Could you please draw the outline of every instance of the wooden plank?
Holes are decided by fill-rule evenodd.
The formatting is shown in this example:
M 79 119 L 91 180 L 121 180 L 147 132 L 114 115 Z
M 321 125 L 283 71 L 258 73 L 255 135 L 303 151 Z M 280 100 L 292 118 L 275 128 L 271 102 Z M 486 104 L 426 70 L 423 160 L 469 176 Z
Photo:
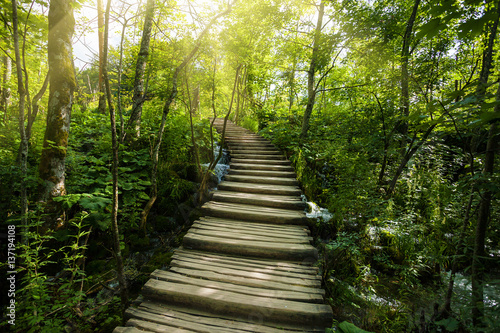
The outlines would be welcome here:
M 292 234 L 299 235 L 309 235 L 310 232 L 307 226 L 295 225 L 281 225 L 261 223 L 253 223 L 253 222 L 237 220 L 228 218 L 224 218 L 208 216 L 203 216 L 205 217 L 200 217 L 200 221 L 217 225 L 224 225 L 233 226 L 248 227 L 253 228 L 259 230 L 271 232 L 279 232 Z
M 229 191 L 252 193 L 270 194 L 277 195 L 289 195 L 291 196 L 296 195 L 301 196 L 301 190 L 296 186 L 271 185 L 259 184 L 244 183 L 236 182 L 224 181 L 218 184 L 218 189 Z
M 153 331 L 150 331 L 140 330 L 134 327 L 116 327 L 113 331 L 113 333 L 148 333 Z
M 293 178 L 279 177 L 267 177 L 261 176 L 241 175 L 237 175 L 227 174 L 224 179 L 228 181 L 241 182 L 249 183 L 266 184 L 285 185 L 292 186 L 296 186 L 299 184 L 298 181 Z
M 201 207 L 202 212 L 206 215 L 244 220 L 281 224 L 288 224 L 307 225 L 308 221 L 305 212 L 269 207 L 262 207 L 251 205 L 220 202 L 209 201 Z
M 282 272 L 269 270 L 267 272 L 263 269 L 245 270 L 240 267 L 224 267 L 228 265 L 221 264 L 217 265 L 208 265 L 198 262 L 190 261 L 186 258 L 185 260 L 174 260 L 169 264 L 173 267 L 179 267 L 189 269 L 195 269 L 201 271 L 207 271 L 239 277 L 243 277 L 263 280 L 268 281 L 313 288 L 317 288 L 321 287 L 321 279 L 313 275 L 291 273 L 287 275 L 283 275 Z
M 255 256 L 261 258 L 276 258 L 286 260 L 293 260 L 297 261 L 317 259 L 318 255 L 317 249 L 308 244 L 272 244 L 265 242 L 248 241 L 242 240 L 220 239 L 216 237 L 186 234 L 183 241 L 184 246 L 190 248 L 228 254 Z
M 312 286 L 320 287 L 321 283 L 321 277 L 318 275 L 306 274 L 299 272 L 292 272 L 280 270 L 275 267 L 252 267 L 236 265 L 231 263 L 216 261 L 209 262 L 202 260 L 188 257 L 188 256 L 180 254 L 181 255 L 173 255 L 171 265 L 172 266 L 189 268 L 193 268 L 197 267 L 189 264 L 200 265 L 211 268 L 207 269 L 203 269 L 212 271 L 219 272 L 219 268 L 232 270 L 236 270 L 242 273 L 237 275 L 242 276 L 251 277 L 256 274 L 263 274 L 272 276 L 296 279 L 301 279 L 319 281 Z M 275 280 L 279 282 L 285 282 L 283 281 Z
M 195 251 L 191 250 L 187 250 L 180 248 L 175 250 L 175 254 L 179 254 L 209 261 L 215 261 L 217 260 L 250 267 L 277 267 L 287 271 L 306 273 L 316 275 L 320 269 L 318 267 L 303 263 L 294 263 L 287 261 L 279 261 L 275 259 L 272 260 L 233 256 L 213 254 L 213 253 Z
M 235 292 L 244 295 L 249 295 L 297 301 L 315 303 L 321 303 L 324 301 L 322 296 L 319 294 L 314 294 L 290 291 L 266 289 L 243 286 L 226 282 L 208 281 L 206 279 L 192 278 L 177 273 L 160 270 L 155 270 L 150 277 L 161 280 L 194 285 L 210 288 Z
M 242 332 L 280 333 L 291 332 L 304 332 L 304 330 L 299 327 L 288 327 L 285 324 L 286 329 L 273 327 L 254 322 L 250 316 L 247 321 L 243 321 L 236 318 L 219 314 L 216 317 L 206 312 L 191 308 L 180 307 L 172 304 L 167 305 L 159 302 L 146 301 L 142 303 L 139 309 L 153 313 L 169 316 L 173 316 L 187 321 L 210 325 L 217 327 L 222 327 L 238 329 Z
M 270 241 L 276 240 L 281 241 L 287 240 L 292 241 L 294 240 L 300 243 L 308 243 L 314 239 L 305 233 L 301 234 L 273 231 L 275 232 L 269 233 L 273 230 L 252 229 L 254 228 L 238 225 L 226 225 L 214 223 L 206 222 L 202 220 L 198 220 L 191 226 L 198 229 L 218 231 L 224 233 L 228 233 L 232 235 L 236 233 L 246 236 L 252 235 L 256 236 L 261 237 Z
M 229 230 L 222 228 L 213 227 L 200 225 L 201 224 L 194 224 L 190 229 L 188 233 L 196 235 L 200 235 L 214 237 L 218 237 L 222 238 L 239 240 L 264 242 L 275 243 L 302 244 L 311 244 L 310 240 L 304 237 L 302 238 L 273 237 L 272 236 L 268 237 L 263 236 L 254 234 L 246 233 L 240 230 L 240 231 Z
M 269 159 L 242 159 L 234 158 L 234 156 L 231 160 L 232 163 L 261 164 L 282 165 L 289 165 L 292 163 L 288 160 L 283 160 L 279 159 L 275 160 Z
M 164 325 L 153 322 L 146 321 L 132 318 L 127 321 L 127 325 L 132 329 L 137 329 L 133 332 L 142 333 L 146 332 L 165 333 L 191 333 L 198 332 L 200 331 L 187 330 L 182 328 L 169 326 Z M 151 316 L 146 316 L 149 317 Z
M 184 320 L 171 316 L 149 312 L 141 309 L 130 308 L 125 311 L 127 316 L 131 317 L 127 323 L 129 325 L 147 329 L 154 332 L 169 333 L 167 332 L 189 333 L 193 332 L 216 333 L 220 332 L 225 333 L 238 333 L 235 330 L 222 327 L 216 327 L 209 325 L 192 322 Z M 147 322 L 149 322 L 154 325 L 148 325 Z M 145 284 L 147 285 L 152 279 Z
M 234 169 L 229 169 L 228 174 L 241 175 L 263 176 L 277 177 L 290 178 L 296 178 L 296 175 L 294 171 L 283 171 L 261 170 L 256 170 L 240 169 L 236 169 L 232 168 Z
M 268 195 L 239 192 L 224 191 L 220 190 L 221 191 L 215 191 L 212 195 L 212 200 L 215 201 L 230 202 L 237 203 L 258 205 L 268 207 L 282 208 L 296 210 L 303 210 L 306 208 L 307 204 L 298 197 L 296 196 L 288 196 Z
M 189 306 L 197 307 L 212 313 L 216 313 L 229 314 L 237 316 L 248 316 L 249 313 L 262 313 L 263 322 L 286 322 L 296 324 L 327 327 L 331 326 L 333 318 L 332 310 L 328 305 L 298 302 L 246 295 L 242 296 L 236 293 L 209 288 L 173 283 L 150 279 L 143 288 L 143 293 L 148 297 L 166 302 L 180 303 Z
M 175 272 L 196 278 L 200 278 L 215 281 L 232 283 L 244 286 L 255 287 L 266 289 L 285 290 L 309 293 L 316 293 L 322 295 L 325 293 L 323 289 L 312 287 L 306 287 L 277 282 L 269 281 L 247 277 L 241 277 L 222 274 L 217 272 L 205 271 L 200 271 L 192 269 L 188 269 L 179 267 L 171 267 L 169 270 Z

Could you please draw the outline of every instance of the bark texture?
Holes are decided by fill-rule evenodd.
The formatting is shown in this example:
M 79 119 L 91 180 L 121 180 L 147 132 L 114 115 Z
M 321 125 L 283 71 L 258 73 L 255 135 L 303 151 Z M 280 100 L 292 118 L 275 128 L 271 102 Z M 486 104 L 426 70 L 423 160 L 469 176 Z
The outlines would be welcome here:
M 145 99 L 144 78 L 147 62 L 149 55 L 149 51 L 154 12 L 154 7 L 155 3 L 154 0 L 147 0 L 142 38 L 136 65 L 134 82 L 133 105 L 131 114 L 129 119 L 128 126 L 132 137 L 137 138 L 140 136 L 141 121 L 142 113 L 142 105 Z
M 318 18 L 316 27 L 315 31 L 312 54 L 311 62 L 309 68 L 307 72 L 308 76 L 308 98 L 302 124 L 302 128 L 300 138 L 303 139 L 307 136 L 308 128 L 309 130 L 309 122 L 313 109 L 315 101 L 316 94 L 315 79 L 315 74 L 317 70 L 319 57 L 319 47 L 321 36 L 322 23 L 324 15 L 324 2 L 322 1 L 319 8 Z
M 48 17 L 49 24 L 48 47 L 48 57 L 50 82 L 47 123 L 42 153 L 39 166 L 39 174 L 43 182 L 39 192 L 40 200 L 45 201 L 52 197 L 66 194 L 65 185 L 65 161 L 69 135 L 71 111 L 73 100 L 73 93 L 76 86 L 72 58 L 72 38 L 74 30 L 73 1 L 69 0 L 51 0 Z

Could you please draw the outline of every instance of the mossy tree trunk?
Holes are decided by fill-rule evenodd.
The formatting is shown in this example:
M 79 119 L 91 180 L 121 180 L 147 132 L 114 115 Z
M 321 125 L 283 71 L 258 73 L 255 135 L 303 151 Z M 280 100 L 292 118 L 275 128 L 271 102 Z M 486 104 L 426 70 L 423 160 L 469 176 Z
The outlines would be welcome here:
M 71 110 L 73 102 L 73 94 L 75 87 L 75 81 L 72 57 L 72 39 L 75 23 L 73 13 L 74 3 L 70 0 L 51 0 L 48 17 L 49 26 L 48 43 L 48 58 L 50 82 L 47 121 L 42 152 L 39 167 L 39 174 L 42 181 L 39 192 L 39 200 L 46 201 L 53 197 L 65 194 L 65 161 L 67 150 L 70 125 Z

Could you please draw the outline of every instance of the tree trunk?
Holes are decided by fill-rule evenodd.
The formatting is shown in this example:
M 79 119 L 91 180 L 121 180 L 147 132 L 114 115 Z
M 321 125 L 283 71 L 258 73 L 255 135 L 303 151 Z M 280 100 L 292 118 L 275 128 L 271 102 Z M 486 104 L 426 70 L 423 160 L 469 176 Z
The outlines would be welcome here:
M 42 86 L 37 94 L 33 97 L 32 102 L 32 111 L 30 116 L 28 119 L 28 121 L 26 129 L 26 136 L 28 140 L 30 139 L 32 126 L 35 120 L 39 110 L 38 101 L 42 98 L 45 93 L 48 86 L 49 80 L 49 73 L 48 71 L 43 82 Z
M 401 54 L 401 102 L 400 113 L 403 120 L 398 123 L 399 127 L 399 132 L 403 135 L 402 146 L 403 147 L 406 141 L 405 137 L 408 131 L 408 123 L 407 119 L 409 115 L 410 106 L 409 103 L 409 88 L 408 84 L 409 78 L 408 67 L 410 55 L 410 47 L 412 36 L 414 23 L 417 15 L 418 7 L 421 1 L 422 0 L 415 0 L 412 12 L 410 17 L 407 23 L 405 33 L 403 37 L 403 44 Z
M 141 228 L 145 228 L 148 215 L 157 198 L 158 191 L 157 188 L 157 175 L 158 169 L 159 153 L 166 124 L 166 120 L 170 110 L 170 107 L 176 97 L 178 88 L 178 77 L 181 70 L 186 66 L 196 53 L 200 47 L 202 39 L 206 35 L 213 24 L 221 17 L 227 14 L 232 10 L 232 5 L 237 2 L 235 0 L 226 10 L 216 15 L 206 26 L 199 36 L 194 47 L 188 55 L 184 58 L 182 63 L 175 69 L 171 82 L 171 88 L 170 93 L 165 102 L 163 108 L 162 116 L 156 144 L 153 151 L 152 162 L 152 173 L 151 177 L 152 189 L 150 199 L 141 213 L 141 220 L 140 224 Z
M 308 98 L 303 118 L 302 127 L 300 138 L 302 140 L 306 138 L 309 127 L 309 122 L 313 109 L 315 101 L 316 94 L 315 83 L 315 74 L 317 69 L 317 65 L 319 53 L 319 46 L 321 37 L 322 23 L 324 15 L 324 3 L 325 2 L 321 1 L 319 9 L 317 24 L 315 30 L 312 54 L 310 66 L 307 72 L 308 76 Z
M 149 50 L 153 20 L 155 0 L 147 0 L 143 31 L 141 42 L 136 64 L 134 84 L 133 105 L 130 117 L 128 123 L 128 127 L 132 138 L 138 138 L 140 134 L 142 111 L 142 105 L 145 99 L 144 92 L 144 76 L 147 62 L 149 55 Z
M 48 58 L 50 82 L 47 122 L 39 168 L 39 172 L 42 183 L 39 190 L 40 200 L 45 201 L 53 197 L 65 194 L 65 160 L 68 141 L 73 94 L 75 86 L 75 80 L 72 59 L 72 38 L 74 30 L 73 1 L 69 0 L 51 0 L 48 17 L 49 26 L 48 41 Z
M 21 59 L 19 44 L 18 17 L 17 10 L 17 0 L 12 0 L 12 22 L 14 45 L 15 57 L 19 99 L 19 128 L 21 140 L 20 144 L 19 165 L 21 173 L 21 220 L 23 225 L 27 225 L 27 216 L 28 208 L 26 184 L 28 149 L 28 141 L 26 135 L 24 121 L 25 123 L 24 111 L 25 113 L 25 98 L 26 94 L 23 82 L 22 60 Z
M 107 67 L 108 42 L 109 26 L 109 20 L 111 0 L 108 0 L 106 5 L 103 54 L 103 75 L 110 118 L 112 142 L 112 154 L 113 156 L 112 171 L 113 193 L 112 198 L 112 225 L 114 252 L 117 265 L 117 275 L 120 288 L 122 311 L 123 315 L 128 304 L 128 290 L 124 272 L 124 268 L 120 245 L 120 237 L 117 213 L 118 215 L 118 174 L 119 160 L 118 153 L 119 147 L 117 137 L 115 112 L 111 92 Z
M 4 71 L 2 77 L 2 87 L 0 105 L 0 112 L 3 112 L 3 122 L 6 123 L 7 119 L 8 105 L 9 107 L 10 101 L 11 91 L 8 85 L 11 76 L 12 68 L 12 64 L 10 56 L 5 55 L 3 58 Z
M 411 143 L 406 152 L 403 156 L 398 168 L 391 181 L 387 192 L 387 196 L 390 197 L 394 190 L 398 180 L 407 164 L 409 161 L 418 150 L 427 140 L 427 139 L 435 127 L 436 127 L 437 123 L 433 123 L 427 130 L 424 134 L 422 138 L 413 148 L 411 147 L 413 142 Z
M 99 81 L 98 85 L 99 97 L 98 112 L 102 114 L 106 114 L 106 95 L 105 88 L 103 80 L 103 73 L 104 61 L 103 57 L 104 47 L 104 13 L 103 4 L 102 0 L 97 0 L 98 26 L 98 32 L 99 54 Z

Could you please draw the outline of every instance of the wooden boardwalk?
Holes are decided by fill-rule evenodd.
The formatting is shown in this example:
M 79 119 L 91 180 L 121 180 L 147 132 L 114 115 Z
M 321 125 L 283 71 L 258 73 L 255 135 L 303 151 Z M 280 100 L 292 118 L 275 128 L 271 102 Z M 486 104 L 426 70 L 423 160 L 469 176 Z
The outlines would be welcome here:
M 219 185 L 211 200 L 201 208 L 205 216 L 195 222 L 184 238 L 182 247 L 175 251 L 169 270 L 156 270 L 142 289 L 143 302 L 127 310 L 127 327 L 117 327 L 114 332 L 274 332 L 321 332 L 332 325 L 332 310 L 323 300 L 324 293 L 317 267 L 313 266 L 318 254 L 316 249 L 312 246 L 304 210 L 305 204 L 301 199 L 294 171 L 289 162 L 270 142 L 228 121 L 225 135 L 231 158 L 229 173 Z M 217 119 L 215 125 L 222 132 L 223 121 Z

